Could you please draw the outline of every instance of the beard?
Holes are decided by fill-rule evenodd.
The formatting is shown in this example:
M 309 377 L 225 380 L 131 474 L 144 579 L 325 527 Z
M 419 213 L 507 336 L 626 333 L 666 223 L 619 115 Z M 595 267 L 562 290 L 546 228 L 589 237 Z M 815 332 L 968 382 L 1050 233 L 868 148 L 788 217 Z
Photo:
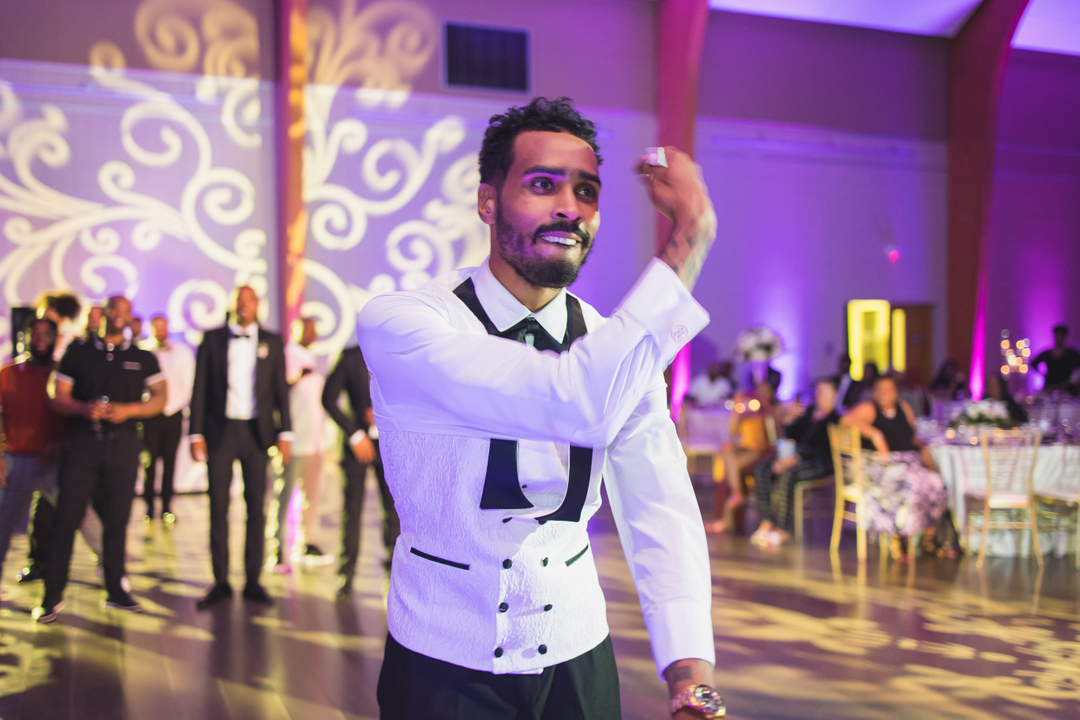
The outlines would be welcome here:
M 521 232 L 503 217 L 501 203 L 496 206 L 495 221 L 495 250 L 506 263 L 515 270 L 520 277 L 533 286 L 554 289 L 564 288 L 575 282 L 580 270 L 584 265 L 591 249 L 592 237 L 578 226 L 570 222 L 552 223 L 541 226 L 531 233 Z M 527 250 L 540 241 L 539 236 L 548 232 L 570 232 L 578 236 L 582 253 L 580 262 L 563 256 L 543 257 L 530 254 Z

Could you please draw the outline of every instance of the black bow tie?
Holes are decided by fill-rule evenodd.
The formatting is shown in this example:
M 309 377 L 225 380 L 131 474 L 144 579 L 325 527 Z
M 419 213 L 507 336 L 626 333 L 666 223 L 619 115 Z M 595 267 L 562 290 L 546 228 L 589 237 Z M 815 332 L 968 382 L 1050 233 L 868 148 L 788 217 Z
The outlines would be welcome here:
M 505 331 L 498 333 L 499 336 L 519 342 L 529 344 L 539 350 L 550 350 L 561 353 L 567 349 L 567 344 L 557 342 L 539 323 L 533 316 L 529 316 Z
M 230 329 L 229 334 L 230 338 L 234 338 L 251 339 L 255 338 L 255 333 L 236 333 Z

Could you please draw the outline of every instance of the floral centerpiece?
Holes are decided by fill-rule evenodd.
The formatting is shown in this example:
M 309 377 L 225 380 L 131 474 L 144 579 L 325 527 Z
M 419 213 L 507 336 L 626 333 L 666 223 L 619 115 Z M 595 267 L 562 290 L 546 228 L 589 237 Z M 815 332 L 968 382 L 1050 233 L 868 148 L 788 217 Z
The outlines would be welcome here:
M 962 425 L 973 426 L 989 426 L 1001 428 L 1011 427 L 1012 421 L 1005 403 L 990 399 L 985 399 L 980 401 L 971 401 L 962 408 L 955 412 L 950 422 L 950 428 L 956 428 Z
M 746 330 L 739 335 L 736 344 L 736 354 L 738 359 L 743 362 L 766 362 L 784 353 L 783 342 L 779 336 L 769 328 L 762 326 L 756 326 Z

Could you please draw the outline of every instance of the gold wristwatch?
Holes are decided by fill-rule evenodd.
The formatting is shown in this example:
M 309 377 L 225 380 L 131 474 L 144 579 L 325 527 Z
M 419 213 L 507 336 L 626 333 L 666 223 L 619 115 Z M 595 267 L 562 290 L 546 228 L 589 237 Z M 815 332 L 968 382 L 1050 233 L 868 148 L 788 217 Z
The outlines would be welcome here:
M 716 690 L 706 685 L 697 684 L 686 688 L 673 698 L 668 709 L 673 714 L 682 709 L 688 709 L 700 714 L 706 720 L 713 720 L 726 717 L 726 709 L 723 699 Z

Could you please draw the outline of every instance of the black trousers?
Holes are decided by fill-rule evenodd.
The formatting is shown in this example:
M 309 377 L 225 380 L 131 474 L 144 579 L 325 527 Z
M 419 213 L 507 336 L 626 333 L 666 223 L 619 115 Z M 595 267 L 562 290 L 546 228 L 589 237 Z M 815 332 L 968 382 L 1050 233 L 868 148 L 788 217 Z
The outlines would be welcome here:
M 34 499 L 31 514 L 28 560 L 28 566 L 42 570 L 46 567 L 52 527 L 56 510 L 56 506 L 51 499 L 38 491 Z
M 122 594 L 121 580 L 125 574 L 126 532 L 133 499 L 142 442 L 136 433 L 101 438 L 93 435 L 71 435 L 63 443 L 58 481 L 59 492 L 56 510 L 52 525 L 45 579 L 45 605 L 52 605 L 61 599 L 68 580 L 75 532 L 83 521 L 88 504 L 91 500 L 103 524 L 103 548 L 102 559 L 105 587 L 110 595 Z
M 404 648 L 388 634 L 377 691 L 381 720 L 599 720 L 621 720 L 618 676 L 610 636 L 592 650 L 571 660 L 544 669 L 540 675 L 494 674 L 465 668 L 428 657 Z
M 368 465 L 359 463 L 355 458 L 346 440 L 341 463 L 344 475 L 344 499 L 342 517 L 342 551 L 339 572 L 345 587 L 351 587 L 359 557 L 362 513 L 365 493 L 365 481 Z M 386 482 L 383 466 L 378 450 L 378 441 L 374 440 L 376 455 L 373 463 L 382 503 L 382 527 L 383 541 L 387 554 L 386 566 L 388 570 L 396 540 L 400 532 L 400 523 L 389 488 Z
M 228 517 L 234 461 L 239 460 L 244 484 L 244 498 L 247 510 L 245 561 L 246 582 L 257 583 L 260 576 L 264 558 L 268 454 L 257 440 L 257 428 L 254 420 L 226 420 L 221 438 L 208 439 L 208 478 L 210 505 L 210 545 L 215 583 L 227 583 L 229 574 Z
M 160 415 L 144 420 L 144 445 L 150 457 L 145 469 L 143 497 L 146 505 L 146 514 L 154 518 L 154 500 L 157 481 L 157 459 L 162 458 L 162 469 L 160 485 L 161 509 L 162 514 L 171 511 L 171 500 L 173 496 L 174 478 L 177 453 L 182 435 L 183 417 L 182 410 L 170 416 Z

